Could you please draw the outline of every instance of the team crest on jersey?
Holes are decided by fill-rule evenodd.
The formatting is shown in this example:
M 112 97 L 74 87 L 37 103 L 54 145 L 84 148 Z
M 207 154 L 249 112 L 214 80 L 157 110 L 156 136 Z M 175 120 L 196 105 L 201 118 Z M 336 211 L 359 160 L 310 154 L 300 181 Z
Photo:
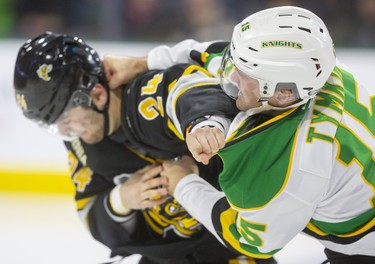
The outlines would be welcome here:
M 48 64 L 43 64 L 38 68 L 37 73 L 39 78 L 45 81 L 50 81 L 51 77 L 48 74 L 52 71 L 53 67 L 52 64 L 46 65 Z
M 196 233 L 202 230 L 202 225 L 198 221 L 188 214 L 188 212 L 171 196 L 166 202 L 161 205 L 155 207 L 144 211 L 144 215 L 146 220 L 149 224 L 153 231 L 162 236 L 165 237 L 177 235 L 177 236 L 187 238 L 192 236 Z

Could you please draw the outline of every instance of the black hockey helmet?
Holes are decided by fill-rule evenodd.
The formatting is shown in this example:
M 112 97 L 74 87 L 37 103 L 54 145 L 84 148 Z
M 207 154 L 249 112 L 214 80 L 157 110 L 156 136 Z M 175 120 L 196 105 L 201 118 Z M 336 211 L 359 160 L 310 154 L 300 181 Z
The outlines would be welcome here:
M 50 125 L 56 121 L 66 108 L 68 104 L 81 105 L 92 107 L 90 92 L 97 83 L 104 81 L 103 77 L 102 64 L 99 56 L 96 51 L 89 46 L 80 38 L 65 35 L 46 32 L 26 42 L 19 50 L 15 65 L 14 78 L 14 86 L 17 103 L 27 118 L 37 122 L 41 125 Z

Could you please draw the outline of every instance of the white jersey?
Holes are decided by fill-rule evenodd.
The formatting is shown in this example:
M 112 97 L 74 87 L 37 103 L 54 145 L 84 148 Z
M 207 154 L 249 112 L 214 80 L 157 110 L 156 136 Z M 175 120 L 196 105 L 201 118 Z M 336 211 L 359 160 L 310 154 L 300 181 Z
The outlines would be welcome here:
M 153 49 L 149 52 L 148 57 L 147 63 L 150 70 L 155 69 L 164 69 L 176 64 L 185 63 L 198 64 L 206 68 L 213 76 L 218 77 L 218 70 L 220 67 L 223 49 L 229 43 L 226 41 L 219 41 L 205 42 L 201 43 L 191 39 L 188 39 L 176 44 L 175 46 L 171 47 L 165 45 L 159 46 Z M 213 47 L 211 51 L 209 47 Z
M 316 98 L 307 105 L 294 108 L 267 121 L 261 120 L 259 115 L 250 117 L 242 115 L 242 122 L 233 122 L 231 130 L 235 132 L 227 136 L 227 146 L 219 152 L 224 164 L 224 168 L 218 179 L 224 192 L 217 191 L 196 175 L 185 177 L 178 185 L 175 192 L 176 199 L 197 219 L 202 223 L 225 244 L 244 254 L 261 258 L 270 257 L 283 247 L 296 235 L 303 230 L 307 233 L 316 237 L 329 249 L 349 255 L 358 254 L 375 256 L 375 90 L 370 91 L 359 85 L 348 71 L 336 67 L 329 79 Z M 175 54 L 174 58 L 183 57 Z

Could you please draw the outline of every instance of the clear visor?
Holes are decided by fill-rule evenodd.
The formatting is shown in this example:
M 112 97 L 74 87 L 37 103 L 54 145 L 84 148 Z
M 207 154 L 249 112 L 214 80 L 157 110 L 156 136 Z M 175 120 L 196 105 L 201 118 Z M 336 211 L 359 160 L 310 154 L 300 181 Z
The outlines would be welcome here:
M 225 93 L 229 96 L 235 99 L 237 99 L 239 90 L 238 87 L 239 87 L 238 78 L 236 78 L 236 68 L 232 57 L 230 53 L 230 49 L 229 46 L 223 56 L 220 71 L 220 80 L 221 86 Z
M 64 141 L 73 141 L 73 140 L 78 138 L 79 137 L 72 135 L 74 134 L 66 135 L 65 135 L 61 133 L 60 132 L 57 124 L 52 124 L 48 125 L 40 121 L 36 121 L 36 124 L 40 127 L 46 131 L 50 134 L 58 137 Z
M 288 106 L 300 100 L 300 98 L 296 84 L 291 82 L 280 82 L 276 84 L 266 80 L 258 78 L 242 71 L 235 64 L 230 51 L 230 48 L 228 47 L 223 57 L 220 72 L 221 87 L 230 97 L 237 99 L 240 90 L 248 89 L 246 87 L 254 87 L 256 84 L 259 88 L 259 102 L 268 102 L 272 105 L 278 107 L 283 107 Z
M 52 124 L 47 124 L 43 122 L 39 121 L 36 122 L 39 126 L 45 130 L 50 134 L 60 137 L 63 141 L 71 141 L 79 137 L 83 133 L 85 128 L 78 122 L 77 123 L 71 122 L 72 115 L 78 115 L 83 111 L 78 111 L 82 108 L 92 110 L 94 105 L 93 105 L 91 96 L 85 92 L 81 90 L 76 90 L 72 95 L 67 105 L 62 113 L 56 121 Z
M 221 85 L 222 89 L 226 92 L 226 94 L 235 99 L 237 99 L 240 90 L 245 89 L 249 86 L 257 85 L 259 88 L 266 87 L 266 91 L 270 82 L 265 81 L 245 73 L 236 66 L 231 54 L 230 50 L 228 47 L 222 60 L 220 72 L 220 77 Z M 261 101 L 264 96 L 269 96 L 268 92 L 267 90 L 267 94 L 261 94 L 260 98 Z

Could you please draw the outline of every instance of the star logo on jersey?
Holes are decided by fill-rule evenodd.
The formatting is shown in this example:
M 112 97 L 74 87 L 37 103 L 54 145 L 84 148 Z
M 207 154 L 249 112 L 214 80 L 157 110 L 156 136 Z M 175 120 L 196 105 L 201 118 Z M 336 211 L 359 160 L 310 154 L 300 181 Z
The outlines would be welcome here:
M 51 79 L 51 78 L 48 74 L 52 71 L 53 67 L 52 64 L 46 65 L 48 64 L 43 64 L 38 68 L 37 73 L 39 78 L 45 81 L 50 81 Z

